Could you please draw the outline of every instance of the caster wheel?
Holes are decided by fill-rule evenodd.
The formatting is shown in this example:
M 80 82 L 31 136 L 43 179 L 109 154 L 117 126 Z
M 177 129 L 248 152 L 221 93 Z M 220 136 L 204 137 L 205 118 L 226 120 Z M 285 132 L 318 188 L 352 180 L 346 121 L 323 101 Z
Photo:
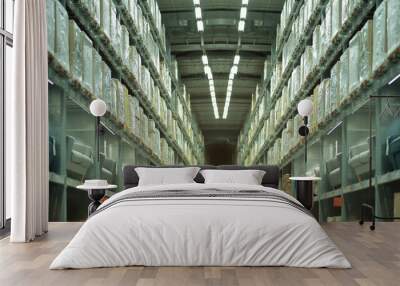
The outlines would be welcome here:
M 375 226 L 373 225 L 371 225 L 370 228 L 371 231 L 375 230 Z
M 364 221 L 360 220 L 359 223 L 361 225 L 365 224 L 364 223 Z

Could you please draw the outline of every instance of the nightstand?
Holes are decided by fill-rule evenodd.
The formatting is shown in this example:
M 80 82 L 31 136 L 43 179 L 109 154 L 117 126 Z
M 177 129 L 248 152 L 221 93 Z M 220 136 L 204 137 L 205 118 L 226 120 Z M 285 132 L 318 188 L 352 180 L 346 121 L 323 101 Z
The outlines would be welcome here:
M 309 177 L 290 177 L 289 179 L 295 183 L 296 196 L 297 200 L 301 202 L 304 206 L 306 209 L 311 210 L 313 206 L 313 184 L 315 181 L 319 181 L 322 179 L 319 177 L 307 176 Z
M 116 185 L 112 185 L 108 184 L 106 180 L 86 180 L 84 184 L 82 185 L 77 186 L 78 189 L 86 190 L 88 192 L 88 196 L 91 202 L 88 207 L 88 216 L 89 216 L 94 212 L 98 209 L 97 208 L 101 205 L 101 200 L 106 194 L 106 190 L 108 194 L 110 190 L 115 189 L 118 187 Z

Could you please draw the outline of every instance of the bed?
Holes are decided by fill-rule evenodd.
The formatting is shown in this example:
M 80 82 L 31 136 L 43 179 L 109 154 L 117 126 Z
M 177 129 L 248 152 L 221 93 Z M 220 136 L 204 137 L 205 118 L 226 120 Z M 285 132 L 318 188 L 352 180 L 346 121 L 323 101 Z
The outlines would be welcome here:
M 261 185 L 227 184 L 205 184 L 201 174 L 196 175 L 195 183 L 146 186 L 137 186 L 139 179 L 135 170 L 136 166 L 127 166 L 124 170 L 124 182 L 126 189 L 107 200 L 85 223 L 73 239 L 51 264 L 50 269 L 109 267 L 137 265 L 152 266 L 278 266 L 348 268 L 352 266 L 308 211 L 292 197 L 277 189 L 279 174 L 278 168 L 273 166 L 259 166 L 255 167 L 266 171 Z M 221 169 L 234 169 L 238 167 L 224 166 Z

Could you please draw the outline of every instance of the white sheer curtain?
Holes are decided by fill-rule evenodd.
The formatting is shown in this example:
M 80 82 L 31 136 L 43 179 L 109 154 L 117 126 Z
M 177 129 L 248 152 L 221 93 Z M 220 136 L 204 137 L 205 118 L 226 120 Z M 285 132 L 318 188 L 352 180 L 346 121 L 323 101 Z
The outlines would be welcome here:
M 6 98 L 6 187 L 10 189 L 12 194 L 11 227 L 11 233 L 10 242 L 28 242 L 47 231 L 48 223 L 48 128 L 47 51 L 46 0 L 17 0 L 15 4 L 15 14 L 14 51 L 15 63 L 13 76 L 14 92 L 10 97 Z

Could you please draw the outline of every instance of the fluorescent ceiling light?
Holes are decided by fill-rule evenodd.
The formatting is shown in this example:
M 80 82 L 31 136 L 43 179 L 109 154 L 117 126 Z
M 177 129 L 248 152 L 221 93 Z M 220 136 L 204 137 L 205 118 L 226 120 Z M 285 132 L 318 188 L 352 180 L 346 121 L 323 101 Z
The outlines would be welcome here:
M 231 72 L 230 70 L 231 73 L 236 75 L 238 72 L 238 66 L 237 65 L 233 65 L 231 68 Z
M 396 81 L 396 80 L 400 78 L 400 74 L 399 74 L 391 80 L 388 84 L 389 85 L 390 85 Z
M 198 32 L 203 32 L 204 31 L 204 27 L 203 22 L 202 20 L 198 20 L 197 22 L 197 26 Z
M 202 61 L 203 65 L 208 65 L 208 59 L 207 55 L 203 55 L 202 57 Z
M 195 6 L 195 15 L 196 19 L 201 19 L 202 17 L 202 13 L 201 8 L 197 6 L 196 8 Z
M 242 5 L 248 5 L 249 1 L 247 0 L 242 0 Z
M 200 0 L 193 0 L 194 5 L 200 5 Z
M 245 21 L 244 20 L 240 20 L 238 26 L 238 30 L 239 32 L 243 32 L 245 27 Z
M 207 75 L 211 73 L 211 69 L 210 66 L 206 65 L 204 67 L 204 73 Z
M 240 60 L 240 55 L 235 55 L 233 63 L 235 64 L 233 65 L 238 65 Z
M 242 8 L 241 6 L 240 15 L 240 19 L 245 19 L 247 15 L 247 7 L 243 6 Z

